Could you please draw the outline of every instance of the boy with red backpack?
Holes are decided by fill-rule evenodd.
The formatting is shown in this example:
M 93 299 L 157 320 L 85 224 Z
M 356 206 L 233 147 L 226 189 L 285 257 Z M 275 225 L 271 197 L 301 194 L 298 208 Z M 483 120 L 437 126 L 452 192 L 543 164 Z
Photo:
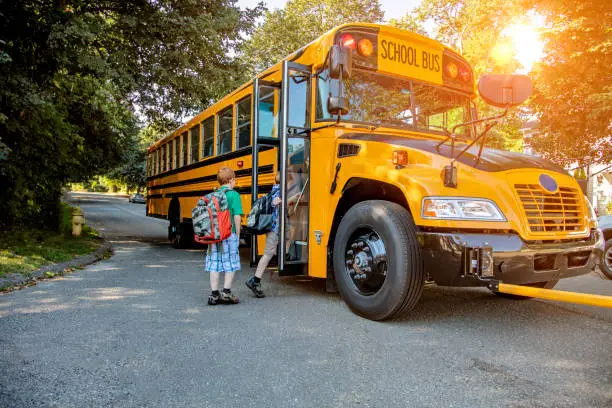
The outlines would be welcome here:
M 224 240 L 220 242 L 209 244 L 205 262 L 205 271 L 209 272 L 210 276 L 210 283 L 212 292 L 208 299 L 208 305 L 216 305 L 217 303 L 230 304 L 238 304 L 240 299 L 231 292 L 231 287 L 235 274 L 241 268 L 239 252 L 239 240 L 241 225 L 241 216 L 243 212 L 239 193 L 233 190 L 236 182 L 234 171 L 228 167 L 222 167 L 218 172 L 217 179 L 221 186 L 219 191 L 224 192 L 227 199 L 227 205 L 229 209 L 231 226 L 232 230 L 230 235 Z M 219 293 L 220 275 L 222 271 L 225 275 L 224 278 L 223 291 Z

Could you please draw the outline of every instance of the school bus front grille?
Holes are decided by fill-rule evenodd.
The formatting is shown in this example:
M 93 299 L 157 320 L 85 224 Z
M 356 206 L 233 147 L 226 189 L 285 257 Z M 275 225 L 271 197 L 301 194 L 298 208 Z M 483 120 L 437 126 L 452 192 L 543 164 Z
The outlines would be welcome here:
M 580 231 L 585 228 L 584 221 L 584 216 L 580 202 L 580 195 L 577 189 L 566 187 L 560 187 L 557 193 L 552 194 L 544 191 L 539 185 L 533 184 L 515 184 L 515 189 L 521 202 L 531 233 L 562 232 Z

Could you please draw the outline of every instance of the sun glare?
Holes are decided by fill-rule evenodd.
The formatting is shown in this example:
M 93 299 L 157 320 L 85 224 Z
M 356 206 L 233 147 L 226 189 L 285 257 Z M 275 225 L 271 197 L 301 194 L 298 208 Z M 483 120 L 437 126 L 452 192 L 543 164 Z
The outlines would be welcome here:
M 540 38 L 537 28 L 533 24 L 529 23 L 527 24 L 522 23 L 509 26 L 506 30 L 508 35 L 511 39 L 516 52 L 516 57 L 523 67 L 526 72 L 530 71 L 534 63 L 540 60 L 543 55 L 544 44 Z
M 544 20 L 542 16 L 534 14 L 529 16 L 528 20 L 513 24 L 505 28 L 502 32 L 502 40 L 493 48 L 493 57 L 500 63 L 509 63 L 513 57 L 522 65 L 521 72 L 529 72 L 535 62 L 539 61 L 543 57 L 544 44 L 540 37 L 540 32 L 544 25 Z

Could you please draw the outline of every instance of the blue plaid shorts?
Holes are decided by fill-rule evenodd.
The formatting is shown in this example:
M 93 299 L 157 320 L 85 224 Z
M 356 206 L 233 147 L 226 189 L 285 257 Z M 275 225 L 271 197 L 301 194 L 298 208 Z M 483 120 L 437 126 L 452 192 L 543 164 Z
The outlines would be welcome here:
M 205 261 L 205 271 L 210 272 L 224 272 L 228 273 L 240 270 L 241 266 L 239 252 L 239 240 L 236 234 L 232 233 L 228 238 L 220 243 L 214 244 L 209 244 Z

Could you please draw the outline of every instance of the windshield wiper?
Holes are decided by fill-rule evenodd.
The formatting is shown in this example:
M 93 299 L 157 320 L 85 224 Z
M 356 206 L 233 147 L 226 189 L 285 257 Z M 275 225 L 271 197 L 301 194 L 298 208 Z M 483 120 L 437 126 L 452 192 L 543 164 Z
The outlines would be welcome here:
M 448 187 L 457 188 L 457 175 L 456 168 L 454 165 L 455 161 L 461 157 L 466 152 L 476 143 L 481 140 L 479 151 L 474 166 L 480 161 L 486 138 L 486 136 L 489 130 L 499 122 L 497 121 L 507 115 L 508 108 L 507 106 L 502 114 L 487 118 L 470 121 L 461 124 L 455 125 L 448 136 L 436 146 L 437 150 L 448 141 L 451 140 L 451 159 L 450 166 L 445 166 L 444 171 L 444 185 Z M 486 122 L 490 122 L 485 127 L 481 134 L 477 136 L 474 140 L 455 157 L 454 154 L 456 135 L 456 130 L 461 127 L 471 126 Z

